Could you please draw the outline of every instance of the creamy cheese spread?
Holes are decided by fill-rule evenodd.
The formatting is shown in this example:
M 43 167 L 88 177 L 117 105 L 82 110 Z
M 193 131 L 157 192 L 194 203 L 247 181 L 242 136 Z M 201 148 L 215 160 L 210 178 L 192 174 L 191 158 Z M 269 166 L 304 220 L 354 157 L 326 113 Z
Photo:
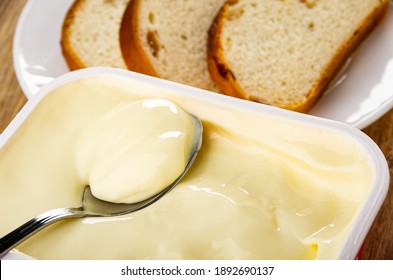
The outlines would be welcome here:
M 76 142 L 76 165 L 80 178 L 90 187 L 94 196 L 103 200 L 119 203 L 131 203 L 141 201 L 155 195 L 176 180 L 183 172 L 188 162 L 192 149 L 193 139 L 195 132 L 195 123 L 193 117 L 171 102 L 160 99 L 147 99 L 142 101 L 132 102 L 122 102 L 92 122 L 85 125 Z
M 146 119 L 137 120 L 113 109 L 148 98 L 166 98 L 202 119 L 204 128 L 203 145 L 191 169 L 174 189 L 156 203 L 140 211 L 120 217 L 75 219 L 57 223 L 40 232 L 19 246 L 20 251 L 38 259 L 328 259 L 337 257 L 348 234 L 353 218 L 370 189 L 374 175 L 367 155 L 359 145 L 346 135 L 282 118 L 233 107 L 187 96 L 122 79 L 101 77 L 83 79 L 62 86 L 43 98 L 17 132 L 0 150 L 0 235 L 4 235 L 34 216 L 53 208 L 79 206 L 83 188 L 90 180 L 103 185 L 103 197 L 112 195 L 111 187 L 128 186 L 128 183 L 111 181 L 109 175 L 119 171 L 106 169 L 106 161 L 101 165 L 97 158 L 108 152 L 110 156 L 122 151 L 116 146 L 110 147 L 104 136 L 94 140 L 102 128 L 111 129 L 112 122 L 105 123 L 108 112 L 115 112 L 116 122 L 143 127 Z M 115 197 L 127 197 L 122 190 Z M 124 154 L 133 157 L 134 149 Z M 104 121 L 95 128 L 90 124 Z M 151 168 L 147 162 L 142 168 Z M 123 159 L 117 162 L 121 168 Z M 87 161 L 84 153 L 89 154 Z

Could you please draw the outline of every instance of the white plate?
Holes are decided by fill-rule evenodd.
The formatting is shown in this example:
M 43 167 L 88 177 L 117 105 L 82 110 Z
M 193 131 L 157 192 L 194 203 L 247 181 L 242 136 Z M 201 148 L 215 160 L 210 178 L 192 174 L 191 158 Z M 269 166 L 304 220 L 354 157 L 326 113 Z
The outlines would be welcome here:
M 345 71 L 331 89 L 325 93 L 321 99 L 309 113 L 313 115 L 344 122 L 361 129 L 372 123 L 393 107 L 393 5 L 391 4 L 387 15 L 382 23 L 367 39 L 356 52 Z M 74 0 L 30 0 L 26 5 L 19 19 L 14 38 L 13 55 L 16 75 L 23 91 L 28 98 L 34 95 L 41 87 L 60 75 L 69 71 L 61 53 L 60 42 L 60 34 L 64 15 Z

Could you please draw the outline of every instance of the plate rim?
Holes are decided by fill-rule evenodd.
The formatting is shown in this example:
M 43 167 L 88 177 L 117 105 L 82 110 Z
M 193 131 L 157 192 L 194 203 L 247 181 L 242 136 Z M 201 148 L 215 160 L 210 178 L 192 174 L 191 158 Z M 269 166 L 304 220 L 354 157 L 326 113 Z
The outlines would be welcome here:
M 24 95 L 28 99 L 32 98 L 35 94 L 26 79 L 24 71 L 20 65 L 19 57 L 24 55 L 19 44 L 23 30 L 29 18 L 29 14 L 34 7 L 40 0 L 28 0 L 25 5 L 19 17 L 16 27 L 13 39 L 12 56 L 13 54 L 13 64 L 16 77 Z M 391 96 L 382 103 L 378 105 L 377 110 L 370 111 L 362 114 L 353 121 L 348 121 L 339 117 L 334 118 L 335 113 L 331 110 L 327 110 L 332 114 L 324 114 L 326 113 L 319 114 L 313 111 L 316 107 L 316 111 L 318 111 L 318 106 L 314 106 L 307 114 L 315 116 L 334 120 L 349 124 L 349 125 L 359 129 L 363 129 L 375 122 L 389 111 L 393 106 L 393 91 Z M 69 0 L 58 0 L 58 6 L 69 8 L 72 5 L 73 1 Z M 386 16 L 393 17 L 393 1 L 390 1 L 387 13 L 391 14 Z M 71 71 L 67 69 L 64 74 Z M 321 98 L 323 98 L 322 94 Z

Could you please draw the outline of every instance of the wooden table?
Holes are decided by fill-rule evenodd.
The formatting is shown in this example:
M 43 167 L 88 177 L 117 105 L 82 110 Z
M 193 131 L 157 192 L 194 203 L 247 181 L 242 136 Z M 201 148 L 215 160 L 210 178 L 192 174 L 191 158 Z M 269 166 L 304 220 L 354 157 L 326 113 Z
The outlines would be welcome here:
M 0 99 L 0 131 L 1 133 L 4 129 L 27 101 L 19 85 L 13 70 L 12 51 L 12 41 L 15 28 L 19 15 L 24 5 L 28 1 L 24 0 L 0 0 Z M 365 241 L 363 249 L 362 259 L 388 259 L 393 260 L 393 199 L 392 184 L 391 182 L 388 195 Z M 387 113 L 387 114 L 364 130 L 379 146 L 385 155 L 390 168 L 390 175 L 393 179 L 393 109 Z

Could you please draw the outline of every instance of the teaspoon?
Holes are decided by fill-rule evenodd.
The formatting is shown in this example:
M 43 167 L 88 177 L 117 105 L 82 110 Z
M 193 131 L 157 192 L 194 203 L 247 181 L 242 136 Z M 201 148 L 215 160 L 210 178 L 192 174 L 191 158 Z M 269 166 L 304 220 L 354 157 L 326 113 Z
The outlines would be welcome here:
M 152 204 L 161 198 L 177 185 L 190 168 L 202 144 L 202 133 L 203 129 L 201 121 L 197 117 L 193 116 L 195 121 L 195 136 L 191 148 L 189 159 L 181 174 L 168 186 L 158 193 L 149 198 L 139 202 L 127 204 L 123 203 L 114 203 L 98 199 L 92 194 L 89 186 L 84 187 L 81 206 L 74 208 L 58 208 L 43 213 L 32 219 L 6 235 L 0 239 L 0 257 L 2 257 L 15 247 L 37 232 L 50 225 L 58 221 L 71 218 L 102 217 L 110 217 L 128 214 L 145 208 Z

